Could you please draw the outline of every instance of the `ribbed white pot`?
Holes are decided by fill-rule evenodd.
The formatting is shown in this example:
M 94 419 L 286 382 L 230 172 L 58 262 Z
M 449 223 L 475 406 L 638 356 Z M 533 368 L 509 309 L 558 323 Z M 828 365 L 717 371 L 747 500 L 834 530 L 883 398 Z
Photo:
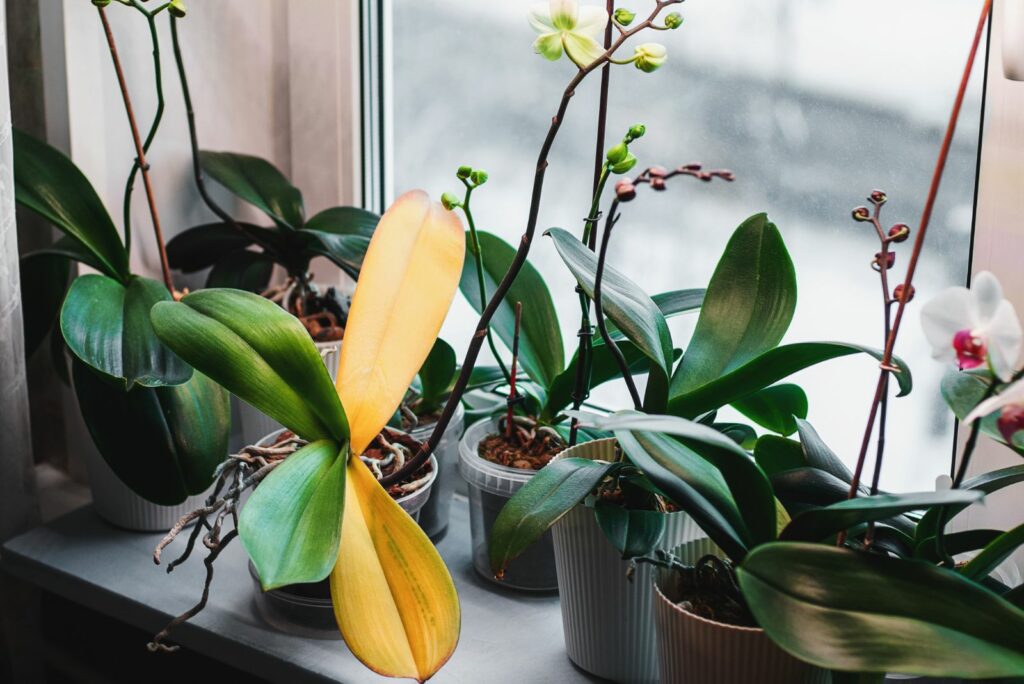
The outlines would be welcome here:
M 281 428 L 281 424 L 245 402 L 232 397 L 232 401 L 237 401 L 239 426 L 239 448 L 257 443 L 264 436 Z M 314 342 L 329 372 L 332 382 L 336 381 L 340 360 L 341 340 L 330 342 Z
M 183 503 L 173 506 L 165 506 L 153 503 L 136 494 L 120 480 L 90 441 L 81 451 L 84 456 L 95 511 L 105 520 L 120 528 L 132 531 L 146 532 L 165 531 L 175 525 L 182 516 L 204 505 L 207 492 L 189 497 Z
M 658 667 L 652 601 L 653 575 L 652 566 L 638 563 L 630 579 L 627 574 L 631 566 L 610 543 L 596 521 L 593 511 L 581 505 L 576 507 L 555 524 L 552 529 L 563 625 L 568 656 L 579 667 L 600 677 L 623 683 L 649 684 L 658 680 Z M 690 517 L 682 512 L 667 515 L 666 528 L 658 547 L 668 550 L 703 534 Z M 607 461 L 615 460 L 615 439 L 607 439 L 580 444 L 563 452 L 553 460 L 573 457 Z
M 757 682 L 761 684 L 828 684 L 831 680 L 828 672 L 797 660 L 775 645 L 762 629 L 725 624 L 700 617 L 679 607 L 676 603 L 682 599 L 678 574 L 659 568 L 655 584 L 655 613 L 662 684 L 735 684 L 739 682 Z M 691 566 L 706 554 L 721 555 L 720 550 L 708 538 L 684 543 L 675 553 L 682 562 Z

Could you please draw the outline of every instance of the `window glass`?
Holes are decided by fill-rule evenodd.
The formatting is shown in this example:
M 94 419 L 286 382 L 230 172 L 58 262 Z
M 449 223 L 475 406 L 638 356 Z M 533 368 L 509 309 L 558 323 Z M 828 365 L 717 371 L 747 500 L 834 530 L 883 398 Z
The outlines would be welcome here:
M 953 0 L 860 1 L 822 0 L 693 0 L 677 7 L 686 19 L 681 29 L 645 37 L 668 45 L 669 63 L 653 75 L 623 66 L 612 71 L 608 137 L 617 140 L 634 121 L 647 124 L 648 134 L 632 147 L 643 165 L 673 166 L 694 161 L 735 171 L 735 183 L 677 180 L 666 193 L 647 193 L 627 208 L 615 235 L 609 260 L 652 293 L 706 284 L 732 230 L 749 215 L 766 210 L 785 238 L 798 272 L 799 307 L 786 341 L 839 340 L 882 346 L 882 308 L 878 275 L 869 267 L 878 245 L 870 225 L 854 223 L 849 214 L 874 187 L 886 190 L 890 199 L 882 214 L 887 226 L 902 220 L 915 229 L 976 19 L 977 5 Z M 434 195 L 460 189 L 453 172 L 462 163 L 488 170 L 491 181 L 473 196 L 478 225 L 515 243 L 524 227 L 537 152 L 573 67 L 568 61 L 548 62 L 531 51 L 534 34 L 525 20 L 530 1 L 483 2 L 395 0 L 393 14 L 393 139 L 388 167 L 396 190 L 422 186 Z M 897 350 L 913 368 L 915 388 L 910 396 L 892 402 L 883 485 L 896 490 L 932 489 L 935 477 L 949 469 L 953 422 L 937 391 L 944 368 L 932 360 L 918 323 L 921 306 L 942 287 L 966 282 L 980 115 L 981 59 L 964 110 L 916 280 L 917 297 L 909 309 Z M 560 226 L 579 234 L 589 204 L 598 84 L 595 74 L 578 89 L 550 159 L 540 227 Z M 847 463 L 855 460 L 877 375 L 875 362 L 863 356 L 836 360 L 795 376 L 810 396 L 810 420 Z M 531 257 L 552 288 L 568 350 L 575 342 L 578 307 L 571 278 L 547 238 L 539 237 Z M 460 348 L 468 342 L 476 317 L 464 301 L 458 301 L 442 335 Z M 621 386 L 608 386 L 593 393 L 596 403 L 621 408 L 628 400 Z M 690 316 L 671 323 L 675 344 L 683 348 L 696 319 Z M 912 243 L 896 245 L 895 280 L 901 281 Z M 645 13 L 653 3 L 633 2 L 625 6 Z

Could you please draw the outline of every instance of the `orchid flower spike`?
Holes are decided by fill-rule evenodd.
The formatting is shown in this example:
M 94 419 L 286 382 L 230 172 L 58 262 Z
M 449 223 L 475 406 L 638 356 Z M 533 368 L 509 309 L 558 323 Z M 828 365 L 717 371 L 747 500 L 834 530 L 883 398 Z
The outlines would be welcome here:
M 964 419 L 965 424 L 969 424 L 999 410 L 1000 414 L 996 423 L 1000 433 L 1008 444 L 1013 444 L 1013 437 L 1016 433 L 1024 428 L 1024 380 L 1013 383 L 1001 393 L 978 404 Z
M 973 288 L 955 287 L 946 289 L 925 305 L 922 311 L 922 324 L 926 338 L 933 347 L 933 357 L 941 360 L 956 361 L 961 370 L 977 368 L 987 364 L 1000 380 L 1009 381 L 1022 348 L 1022 330 L 1017 314 L 1012 304 L 1003 297 L 1002 288 L 997 278 L 989 272 L 981 272 L 974 279 Z
M 597 39 L 602 35 L 609 20 L 609 16 L 605 9 L 595 6 L 580 7 L 577 0 L 552 0 L 534 5 L 529 12 L 529 20 L 532 27 L 540 34 L 534 43 L 534 50 L 549 60 L 554 61 L 560 59 L 564 51 L 573 62 L 581 69 L 585 68 L 604 54 L 605 50 Z

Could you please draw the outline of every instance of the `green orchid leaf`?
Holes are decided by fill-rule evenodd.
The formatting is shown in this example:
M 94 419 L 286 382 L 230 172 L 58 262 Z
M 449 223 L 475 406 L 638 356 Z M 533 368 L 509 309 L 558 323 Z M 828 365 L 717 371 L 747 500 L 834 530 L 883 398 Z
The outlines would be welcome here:
M 354 207 L 333 207 L 317 214 L 306 223 L 302 232 L 315 238 L 305 247 L 313 254 L 324 256 L 328 258 L 351 277 L 357 279 L 371 238 L 380 219 L 378 214 Z
M 136 386 L 126 392 L 122 384 L 93 370 L 75 358 L 72 365 L 75 390 L 82 415 L 98 451 L 117 476 L 137 494 L 148 500 L 161 505 L 179 505 L 187 496 L 202 493 L 212 484 L 215 468 L 227 457 L 230 429 L 230 405 L 227 393 L 212 380 L 195 371 L 187 382 L 174 386 L 153 388 Z
M 87 179 L 71 160 L 54 148 L 18 130 L 13 131 L 16 201 L 48 221 L 76 243 L 77 251 L 91 253 L 90 265 L 98 266 L 102 273 L 123 282 L 129 277 L 128 254 L 114 225 L 101 200 Z
M 732 402 L 732 407 L 762 427 L 785 436 L 791 435 L 797 431 L 797 419 L 805 419 L 808 411 L 808 400 L 802 388 L 793 384 L 782 384 L 766 388 L 739 400 Z
M 728 437 L 739 446 L 745 449 L 752 449 L 756 443 L 757 437 L 756 431 L 748 425 L 740 423 L 722 422 L 711 423 L 714 429 Z
M 510 562 L 519 555 L 571 509 L 582 502 L 604 478 L 613 473 L 621 464 L 604 462 L 581 458 L 568 458 L 550 463 L 539 471 L 509 499 L 498 516 L 492 529 L 489 550 L 491 569 L 499 579 Z
M 109 376 L 122 379 L 124 388 L 129 389 L 135 384 L 151 387 L 181 384 L 191 377 L 192 369 L 156 337 L 148 314 L 154 303 L 171 301 L 170 294 L 162 283 L 133 275 L 126 286 L 104 275 L 88 274 L 76 278 L 69 289 L 60 313 L 61 331 L 68 346 L 77 357 L 93 368 Z
M 848 484 L 852 483 L 853 474 L 841 459 L 830 449 L 811 424 L 801 418 L 796 421 L 798 428 L 801 444 L 807 465 L 827 472 Z
M 304 207 L 301 192 L 290 183 L 281 172 L 266 160 L 253 156 L 234 153 L 203 150 L 199 154 L 200 163 L 204 172 L 238 197 L 263 211 L 279 226 L 286 229 L 296 229 L 302 227 L 304 220 Z
M 1004 534 L 1003 530 L 987 529 L 976 529 L 947 534 L 943 536 L 945 550 L 951 556 L 982 549 Z M 929 537 L 914 543 L 914 556 L 938 564 L 941 560 L 937 553 L 935 537 Z
M 260 296 L 237 290 L 202 290 L 186 296 L 179 302 L 163 302 L 152 308 L 151 316 L 154 328 L 162 340 L 183 358 L 234 394 L 307 440 L 331 439 L 341 441 L 347 439 L 348 425 L 335 388 L 316 348 L 302 324 L 278 306 Z
M 1024 545 L 1024 525 L 1020 525 L 1000 535 L 985 546 L 978 555 L 959 568 L 959 572 L 969 579 L 980 581 L 990 574 L 1022 545 Z
M 1018 465 L 989 472 L 964 481 L 961 486 L 961 490 L 976 491 L 986 494 L 990 494 L 1011 485 L 1024 482 L 1024 465 Z M 927 538 L 936 536 L 938 532 L 939 510 L 925 512 L 917 526 L 916 538 L 919 542 Z M 944 518 L 947 523 L 968 507 L 968 504 L 957 506 L 950 506 L 945 509 Z
M 862 352 L 879 360 L 882 355 L 881 351 L 853 344 L 830 342 L 807 342 L 786 345 L 772 349 L 743 365 L 692 391 L 672 397 L 669 402 L 669 413 L 686 418 L 691 418 L 734 402 L 775 383 L 799 371 L 822 362 Z M 911 390 L 912 384 L 910 370 L 901 359 L 894 357 L 892 363 L 901 370 L 895 375 L 901 389 L 899 396 L 904 396 Z
M 67 289 L 70 267 L 68 259 L 61 255 L 38 252 L 33 252 L 21 258 L 19 266 L 20 287 L 25 349 L 24 354 L 27 360 L 39 346 L 49 333 L 57 319 Z
M 86 248 L 77 240 L 66 235 L 59 238 L 50 246 L 29 252 L 21 257 L 22 261 L 39 256 L 49 256 L 60 257 L 82 263 L 103 273 L 105 269 L 104 265 L 97 259 L 95 254 Z
M 671 337 L 665 317 L 657 305 L 638 285 L 614 268 L 606 264 L 602 282 L 602 300 L 605 315 L 615 323 L 619 330 L 645 354 L 665 378 L 669 377 L 674 356 Z M 554 242 L 557 251 L 587 295 L 593 299 L 597 260 L 597 256 L 571 234 L 559 228 L 552 228 L 546 233 Z
M 429 407 L 437 406 L 449 390 L 457 369 L 457 360 L 455 351 L 443 339 L 438 338 L 418 373 L 422 402 Z
M 564 368 L 565 356 L 562 338 L 556 311 L 546 284 L 539 272 L 528 261 L 523 267 L 491 322 L 491 328 L 511 350 L 514 334 L 514 306 L 517 301 L 523 303 L 519 352 L 519 361 L 530 378 L 545 387 L 549 387 Z M 485 288 L 489 300 L 512 263 L 516 250 L 501 239 L 489 233 L 477 231 L 482 253 Z M 459 288 L 476 312 L 481 313 L 486 302 L 481 302 L 477 269 L 469 239 Z
M 239 535 L 246 550 L 255 567 L 264 592 L 290 584 L 317 582 L 327 577 L 337 561 L 345 496 L 346 460 L 347 449 L 330 440 L 322 440 L 310 443 L 284 460 L 260 483 L 242 509 L 239 520 Z
M 779 537 L 782 541 L 821 541 L 861 523 L 884 520 L 906 512 L 927 509 L 937 506 L 958 505 L 969 505 L 983 499 L 983 493 L 966 490 L 945 490 L 941 491 L 893 495 L 887 494 L 860 497 L 843 501 L 821 508 L 808 510 L 796 515 Z
M 548 399 L 541 414 L 541 420 L 552 421 L 573 402 L 572 395 L 575 387 L 578 362 L 578 353 L 574 354 L 566 369 L 555 378 L 548 390 Z M 589 386 L 592 389 L 605 383 L 622 377 L 619 365 L 609 348 L 602 343 L 593 345 L 591 360 L 591 372 Z M 636 373 L 642 372 L 647 368 L 648 360 L 645 354 L 629 341 L 623 340 L 617 344 L 631 370 Z
M 693 393 L 749 363 L 777 345 L 789 327 L 796 306 L 797 290 L 795 270 L 778 229 L 764 214 L 757 214 L 743 222 L 732 235 L 710 281 L 694 334 L 672 379 L 669 395 L 673 398 Z
M 769 478 L 781 473 L 791 470 L 808 467 L 800 443 L 786 438 L 773 435 L 765 435 L 758 438 L 753 451 L 755 460 Z
M 733 560 L 741 559 L 751 545 L 744 521 L 721 473 L 703 458 L 677 441 L 659 433 L 621 431 L 614 434 L 629 458 L 665 496 L 693 518 L 700 528 Z
M 673 451 L 678 455 L 681 450 L 689 450 L 705 460 L 721 473 L 729 492 L 729 497 L 722 500 L 728 510 L 730 499 L 739 512 L 751 543 L 756 544 L 774 540 L 777 534 L 776 523 L 776 505 L 769 480 L 750 455 L 727 436 L 710 427 L 677 417 L 645 414 L 631 411 L 623 411 L 604 418 L 593 419 L 587 422 L 605 430 L 613 431 L 620 440 L 627 431 L 671 435 L 679 440 L 680 448 Z M 634 454 L 627 450 L 631 458 Z
M 651 299 L 662 313 L 666 319 L 679 315 L 698 311 L 702 305 L 706 290 L 698 288 L 699 289 L 688 289 L 665 292 L 653 295 Z M 607 329 L 612 338 L 617 341 L 626 338 L 612 320 L 607 320 Z M 600 340 L 599 336 L 595 337 L 595 341 Z
M 973 373 L 951 369 L 947 371 L 942 380 L 940 387 L 943 398 L 959 420 L 963 420 L 985 397 L 989 381 Z M 1019 454 L 1024 455 L 1024 447 L 1006 442 L 997 426 L 998 412 L 995 412 L 981 419 L 981 432 L 990 438 L 1012 449 Z
M 620 505 L 598 500 L 594 507 L 595 516 L 606 537 L 625 560 L 647 555 L 656 547 L 662 536 L 666 523 L 666 514 L 659 511 L 626 509 Z
M 467 386 L 470 389 L 490 387 L 504 383 L 504 375 L 498 366 L 486 366 L 476 365 L 471 372 L 469 382 Z
M 252 251 L 243 248 L 223 255 L 212 267 L 207 277 L 206 288 L 232 288 L 260 294 L 267 289 L 274 267 L 274 261 L 264 253 Z
M 253 240 L 242 232 L 226 223 L 214 223 L 192 227 L 173 237 L 165 246 L 170 267 L 189 274 L 215 265 L 228 254 L 244 249 L 253 244 Z M 270 233 L 271 231 L 251 224 L 239 222 L 239 226 L 255 232 Z
M 925 676 L 979 678 L 1024 676 L 1024 612 L 959 574 L 924 563 L 859 552 L 818 544 L 772 543 L 752 551 L 737 570 L 741 589 L 755 618 L 777 644 L 795 657 L 822 667 L 855 672 L 878 670 Z
M 307 221 L 304 228 L 308 230 L 321 232 L 339 236 L 358 236 L 371 239 L 380 220 L 380 215 L 360 208 L 343 206 L 330 208 L 320 212 Z
M 796 504 L 799 508 L 827 506 L 848 499 L 850 484 L 825 471 L 807 466 L 784 470 L 770 475 L 770 479 L 777 496 L 791 509 L 790 503 Z

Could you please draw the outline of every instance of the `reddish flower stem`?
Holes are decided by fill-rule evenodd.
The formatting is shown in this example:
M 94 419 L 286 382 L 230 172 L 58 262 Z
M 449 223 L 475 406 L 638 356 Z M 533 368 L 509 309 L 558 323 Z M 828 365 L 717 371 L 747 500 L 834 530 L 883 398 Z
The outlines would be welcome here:
M 515 305 L 515 311 L 514 332 L 512 350 L 512 356 L 509 380 L 509 393 L 507 401 L 506 432 L 506 437 L 510 443 L 513 437 L 514 408 L 519 398 L 516 387 L 522 311 L 522 302 L 517 301 Z

